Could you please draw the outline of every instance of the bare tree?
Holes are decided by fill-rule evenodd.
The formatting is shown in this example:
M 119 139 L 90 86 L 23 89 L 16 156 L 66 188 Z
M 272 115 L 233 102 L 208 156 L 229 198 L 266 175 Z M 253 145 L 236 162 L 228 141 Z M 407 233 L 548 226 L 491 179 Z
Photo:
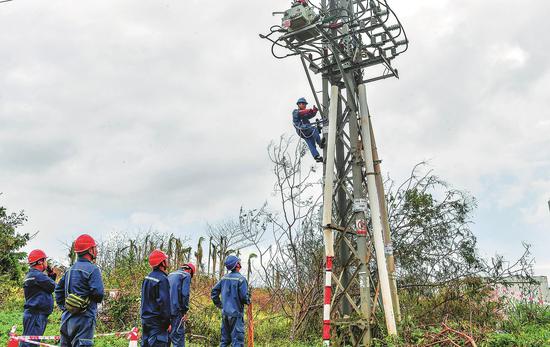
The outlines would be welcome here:
M 242 226 L 240 220 L 233 220 L 229 219 L 215 224 L 207 224 L 208 234 L 210 238 L 212 247 L 212 255 L 213 268 L 212 273 L 216 274 L 216 262 L 218 265 L 218 277 L 221 278 L 224 273 L 224 259 L 230 254 L 234 253 L 236 254 L 240 252 L 240 249 L 247 248 L 253 244 L 253 240 L 249 239 L 250 235 Z
M 258 276 L 273 298 L 271 302 L 275 311 L 280 311 L 292 321 L 290 338 L 295 339 L 305 334 L 307 329 L 316 330 L 320 320 L 313 317 L 318 314 L 322 301 L 322 280 L 323 252 L 319 216 L 320 198 L 319 179 L 314 175 L 315 169 L 302 160 L 306 152 L 304 144 L 283 136 L 278 143 L 269 146 L 269 157 L 273 164 L 273 170 L 275 179 L 274 192 L 280 201 L 274 213 L 265 205 L 258 209 L 246 211 L 241 209 L 240 223 L 248 240 L 252 240 L 258 259 Z

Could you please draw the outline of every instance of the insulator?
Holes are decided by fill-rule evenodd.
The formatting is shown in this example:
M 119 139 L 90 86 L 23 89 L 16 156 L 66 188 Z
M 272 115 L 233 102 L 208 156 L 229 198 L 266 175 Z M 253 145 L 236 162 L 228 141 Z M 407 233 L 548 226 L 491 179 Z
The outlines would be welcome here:
M 404 39 L 404 40 L 397 41 L 396 44 L 399 45 L 404 45 L 408 44 L 408 40 Z
M 393 24 L 395 25 L 391 25 L 386 28 L 390 31 L 393 30 L 397 30 L 401 28 L 402 27 L 398 24 Z

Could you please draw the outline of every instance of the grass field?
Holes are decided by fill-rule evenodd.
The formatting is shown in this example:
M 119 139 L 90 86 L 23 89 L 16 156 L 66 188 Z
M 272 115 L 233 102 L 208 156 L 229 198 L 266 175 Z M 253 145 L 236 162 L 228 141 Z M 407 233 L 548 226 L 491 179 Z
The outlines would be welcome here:
M 485 327 L 477 327 L 473 334 L 479 347 L 550 347 L 550 308 L 533 305 L 517 304 L 509 309 L 498 321 L 496 330 L 493 323 Z M 260 312 L 256 328 L 257 337 L 255 347 L 307 347 L 322 346 L 321 342 L 312 342 L 292 343 L 288 341 L 288 321 L 283 318 Z M 218 311 L 208 312 L 204 308 L 193 314 L 194 326 L 190 329 L 197 333 L 206 335 L 212 342 L 206 342 L 202 340 L 194 340 L 188 336 L 186 346 L 192 347 L 205 346 L 215 346 L 219 338 L 219 326 Z M 0 347 L 6 346 L 9 332 L 12 326 L 17 325 L 17 334 L 22 335 L 22 314 L 23 300 L 20 295 L 9 295 L 10 299 L 4 301 L 0 308 Z M 393 343 L 378 341 L 373 346 L 421 346 L 428 342 L 426 333 L 438 333 L 438 327 L 432 328 L 420 327 L 416 325 L 408 328 L 410 337 L 405 338 L 406 327 L 400 326 L 401 336 L 400 341 Z M 95 347 L 128 347 L 128 341 L 122 337 L 99 337 L 94 342 Z M 45 335 L 59 335 L 60 313 L 57 308 L 50 317 L 49 322 Z M 113 332 L 112 328 L 108 328 L 100 322 L 95 333 L 102 333 Z
M 9 304 L 8 310 L 5 308 L 0 311 L 0 347 L 3 347 L 7 345 L 9 331 L 15 324 L 17 327 L 17 334 L 22 335 L 22 303 L 18 300 Z M 120 337 L 99 337 L 94 342 L 94 346 L 99 347 L 127 347 L 129 342 L 125 339 Z M 48 325 L 46 330 L 45 335 L 59 335 L 60 316 L 60 312 L 56 310 L 50 317 Z M 273 343 L 255 344 L 255 346 L 262 347 L 289 346 L 287 347 L 310 347 L 315 345 L 313 344 L 302 344 L 296 343 L 292 344 L 288 342 L 274 341 Z M 186 346 L 192 347 L 207 346 L 211 346 L 213 345 L 200 341 L 191 341 L 186 342 Z M 101 327 L 99 327 L 97 333 L 107 332 L 109 331 L 101 331 Z M 49 341 L 44 342 L 55 344 Z

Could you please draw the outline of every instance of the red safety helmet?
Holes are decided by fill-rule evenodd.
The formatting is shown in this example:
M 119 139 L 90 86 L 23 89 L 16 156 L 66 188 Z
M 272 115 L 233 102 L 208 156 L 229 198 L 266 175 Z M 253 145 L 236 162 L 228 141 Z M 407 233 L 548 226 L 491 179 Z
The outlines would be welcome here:
M 184 269 L 189 269 L 192 277 L 196 271 L 196 268 L 194 264 L 192 263 L 185 263 L 187 264 L 183 264 L 182 267 Z
M 154 250 L 153 250 L 149 256 L 149 263 L 151 267 L 155 267 L 159 266 L 162 262 L 168 259 L 168 256 L 162 251 L 158 249 Z
M 74 251 L 77 253 L 82 253 L 89 250 L 90 249 L 97 246 L 95 241 L 90 235 L 86 234 L 81 234 L 74 242 Z
M 47 258 L 45 252 L 39 249 L 34 249 L 36 250 L 31 251 L 28 256 L 28 264 L 33 264 L 39 261 Z

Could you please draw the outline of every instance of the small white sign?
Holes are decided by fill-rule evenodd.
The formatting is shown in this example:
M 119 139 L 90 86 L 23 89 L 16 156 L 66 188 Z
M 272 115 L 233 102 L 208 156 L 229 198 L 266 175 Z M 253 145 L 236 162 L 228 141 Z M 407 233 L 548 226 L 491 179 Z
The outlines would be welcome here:
M 368 204 L 367 199 L 359 198 L 353 200 L 353 208 L 354 212 L 362 212 L 367 210 L 368 206 Z
M 384 251 L 385 249 L 385 255 L 388 256 L 393 255 L 393 246 L 390 242 L 390 244 L 386 245 Z

